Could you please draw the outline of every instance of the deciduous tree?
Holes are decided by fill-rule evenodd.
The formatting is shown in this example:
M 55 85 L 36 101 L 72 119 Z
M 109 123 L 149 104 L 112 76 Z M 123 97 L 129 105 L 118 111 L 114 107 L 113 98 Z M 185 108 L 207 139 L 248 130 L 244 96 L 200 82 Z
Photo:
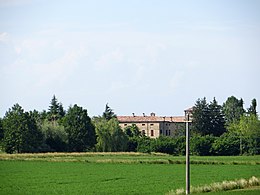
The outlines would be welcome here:
M 239 121 L 240 117 L 242 116 L 245 111 L 243 107 L 243 101 L 242 97 L 239 101 L 236 97 L 232 96 L 230 97 L 229 97 L 223 105 L 223 110 L 225 118 L 226 124 L 227 125 L 234 122 L 235 121 Z
M 102 117 L 96 117 L 94 120 L 95 127 L 97 135 L 97 144 L 96 146 L 98 151 L 109 152 L 126 151 L 127 147 L 127 142 L 128 140 L 126 135 L 121 128 L 117 119 L 115 118 L 108 120 Z
M 67 113 L 65 117 L 64 118 L 63 123 L 66 131 L 68 135 L 68 147 L 70 151 L 75 151 L 80 152 L 92 149 L 94 146 L 96 142 L 95 130 L 90 118 L 88 115 L 87 110 L 80 107 L 75 104 L 74 106 L 69 108 Z
M 42 131 L 45 145 L 44 144 L 45 148 L 43 150 L 46 152 L 63 152 L 67 151 L 67 147 L 68 137 L 67 133 L 66 133 L 63 125 L 58 124 L 54 124 L 51 122 L 47 120 L 46 120 L 40 125 L 41 131 Z
M 38 128 L 34 119 L 35 118 L 32 118 L 28 112 L 25 112 L 19 104 L 15 104 L 6 114 L 3 120 L 4 134 L 4 144 L 5 150 L 7 153 L 11 153 L 18 152 L 16 153 L 29 152 L 36 152 L 41 144 L 42 144 L 42 135 Z
M 141 135 L 141 133 L 139 129 L 136 124 L 132 124 L 131 126 L 127 126 L 124 130 L 125 134 L 130 137 L 140 137 Z
M 260 122 L 256 115 L 249 115 L 243 114 L 245 115 L 241 116 L 239 121 L 235 121 L 228 126 L 229 133 L 232 134 L 238 135 L 240 139 L 240 154 L 243 154 L 248 148 L 248 152 L 252 154 L 256 154 L 260 153 L 260 149 L 259 151 L 260 145 Z

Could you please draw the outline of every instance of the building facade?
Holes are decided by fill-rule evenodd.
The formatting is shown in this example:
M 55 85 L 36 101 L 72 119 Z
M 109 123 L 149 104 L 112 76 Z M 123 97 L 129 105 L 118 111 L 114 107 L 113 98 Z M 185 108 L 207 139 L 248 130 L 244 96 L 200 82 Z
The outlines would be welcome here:
M 142 134 L 147 136 L 151 138 L 157 138 L 160 136 L 169 136 L 173 137 L 175 136 L 184 135 L 185 133 L 185 120 L 186 116 L 156 116 L 155 113 L 152 113 L 148 116 L 143 113 L 143 115 L 141 116 L 136 116 L 133 112 L 132 116 L 117 116 L 120 125 L 122 129 L 124 129 L 128 126 L 130 126 L 134 124 L 138 127 Z

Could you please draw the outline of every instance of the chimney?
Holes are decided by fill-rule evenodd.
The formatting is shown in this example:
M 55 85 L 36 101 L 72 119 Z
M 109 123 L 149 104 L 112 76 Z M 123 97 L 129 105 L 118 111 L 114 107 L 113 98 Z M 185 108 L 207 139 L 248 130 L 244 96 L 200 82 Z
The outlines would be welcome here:
M 143 113 L 144 118 L 145 117 L 145 113 Z
M 133 117 L 135 117 L 135 113 L 132 113 Z
M 154 114 L 152 111 L 151 116 L 155 117 L 155 112 Z
M 173 122 L 172 118 L 173 119 L 172 115 L 170 118 L 171 118 L 171 122 Z

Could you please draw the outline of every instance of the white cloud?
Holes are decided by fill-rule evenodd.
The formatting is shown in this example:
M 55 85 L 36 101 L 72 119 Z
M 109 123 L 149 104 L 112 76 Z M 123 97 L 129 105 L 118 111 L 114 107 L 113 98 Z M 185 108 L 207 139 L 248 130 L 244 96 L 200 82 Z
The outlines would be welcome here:
M 96 61 L 95 66 L 96 64 L 96 69 L 99 70 L 105 71 L 110 69 L 112 68 L 123 61 L 124 55 L 120 49 L 116 49 L 116 50 L 107 53 L 103 55 Z
M 10 41 L 10 35 L 6 32 L 0 32 L 0 42 L 4 42 L 5 43 Z
M 69 101 L 77 101 L 78 97 L 84 103 L 99 105 L 109 100 L 126 108 L 118 108 L 119 113 L 129 109 L 139 109 L 131 107 L 138 105 L 143 101 L 142 109 L 146 106 L 150 108 L 158 101 L 168 102 L 161 108 L 158 104 L 158 109 L 168 109 L 170 113 L 175 105 L 181 107 L 181 104 L 191 104 L 197 98 L 213 94 L 218 96 L 218 92 L 208 90 L 206 85 L 198 85 L 202 83 L 211 82 L 213 69 L 215 74 L 221 77 L 219 86 L 230 83 L 233 73 L 227 76 L 226 72 L 237 66 L 242 66 L 241 59 L 244 47 L 232 44 L 240 41 L 236 38 L 232 42 L 229 37 L 195 33 L 187 31 L 183 34 L 162 34 L 138 32 L 67 32 L 60 30 L 47 30 L 39 33 L 31 38 L 29 34 L 25 40 L 15 36 L 17 42 L 13 42 L 14 48 L 19 57 L 13 65 L 5 68 L 7 74 L 3 82 L 14 82 L 14 85 L 8 84 L 8 88 L 20 91 L 20 97 L 24 91 L 30 94 L 41 91 L 45 92 L 61 90 Z M 0 40 L 11 41 L 11 37 L 6 33 L 0 33 Z M 228 94 L 233 87 L 233 83 L 225 90 Z M 195 91 L 192 86 L 201 86 Z M 241 52 L 232 48 L 242 48 Z M 66 96 L 68 90 L 72 95 Z M 130 100 L 129 107 L 125 102 Z M 190 94 L 185 94 L 188 88 Z M 242 78 L 242 73 L 237 76 Z M 15 82 L 10 80 L 15 77 Z M 175 104 L 170 108 L 169 104 Z M 84 87 L 85 82 L 89 85 Z M 13 94 L 19 96 L 18 92 Z M 231 68 L 230 64 L 235 64 Z

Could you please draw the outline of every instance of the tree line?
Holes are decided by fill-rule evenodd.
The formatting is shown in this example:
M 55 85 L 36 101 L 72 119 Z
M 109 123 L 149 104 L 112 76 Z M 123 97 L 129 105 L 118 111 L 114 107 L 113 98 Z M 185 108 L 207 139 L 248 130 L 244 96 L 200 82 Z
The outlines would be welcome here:
M 7 111 L 2 120 L 0 117 L 0 146 L 1 150 L 10 153 L 44 152 L 72 152 L 95 151 L 126 151 L 127 147 L 128 137 L 120 127 L 116 116 L 110 107 L 107 105 L 102 116 L 90 118 L 86 109 L 77 105 L 70 106 L 67 111 L 63 107 L 62 103 L 60 103 L 54 95 L 50 103 L 49 110 L 40 112 L 36 110 L 25 112 L 19 104 L 16 104 Z
M 256 99 L 253 99 L 249 108 L 244 110 L 244 102 L 242 98 L 238 100 L 235 96 L 231 96 L 221 105 L 218 104 L 215 98 L 213 98 L 212 102 L 208 103 L 205 98 L 199 99 L 197 100 L 193 109 L 193 121 L 191 130 L 192 134 L 192 137 L 197 137 L 196 142 L 194 139 L 194 144 L 202 149 L 209 148 L 208 154 L 217 155 L 259 154 L 260 152 L 260 121 L 259 121 L 256 109 L 257 105 Z M 202 154 L 203 152 L 193 151 L 198 154 Z
M 40 112 L 36 110 L 25 112 L 19 104 L 16 104 L 7 111 L 2 120 L 0 117 L 0 150 L 10 153 L 43 152 L 76 152 L 91 151 L 114 152 L 120 151 L 139 152 L 159 152 L 182 156 L 185 152 L 185 128 L 178 136 L 172 137 L 161 137 L 154 139 L 142 135 L 136 125 L 128 126 L 124 129 L 121 128 L 114 112 L 107 104 L 102 115 L 90 118 L 86 109 L 76 104 L 65 110 L 61 104 L 54 95 L 50 103 L 48 110 Z M 219 105 L 215 98 L 211 102 L 207 102 L 206 98 L 198 99 L 193 107 L 192 115 L 191 134 L 191 153 L 195 155 L 223 155 L 260 154 L 260 122 L 256 110 L 257 103 L 254 98 L 250 106 L 246 111 L 243 107 L 243 100 L 232 96 L 226 100 L 223 105 Z

